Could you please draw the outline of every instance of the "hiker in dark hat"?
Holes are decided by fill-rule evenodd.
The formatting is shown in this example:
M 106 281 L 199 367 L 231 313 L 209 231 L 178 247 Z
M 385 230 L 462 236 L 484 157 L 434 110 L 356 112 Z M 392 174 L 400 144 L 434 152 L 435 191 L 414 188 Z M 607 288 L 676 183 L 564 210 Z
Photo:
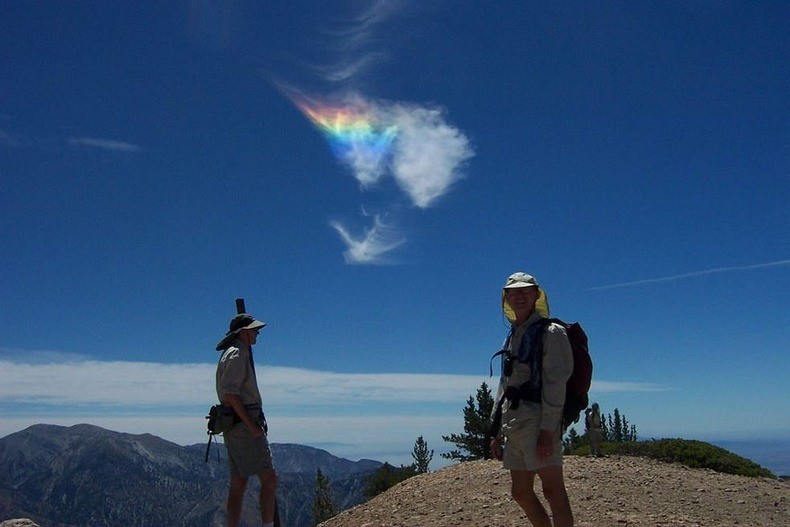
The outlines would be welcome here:
M 511 474 L 511 493 L 513 498 L 525 512 L 532 525 L 538 527 L 573 527 L 574 521 L 563 477 L 561 435 L 566 383 L 573 369 L 572 349 L 564 327 L 552 322 L 545 326 L 540 320 L 550 317 L 547 296 L 534 277 L 521 271 L 509 276 L 502 290 L 502 308 L 511 325 L 511 330 L 505 343 L 502 374 L 496 399 L 503 402 L 500 428 L 490 443 L 492 453 Z M 541 479 L 543 493 L 552 511 L 552 520 L 534 490 L 535 475 Z M 535 353 L 542 348 L 542 360 L 537 360 Z M 539 368 L 540 376 L 533 374 Z M 546 327 L 542 333 L 537 330 Z
M 230 472 L 230 486 L 227 501 L 228 527 L 236 527 L 240 525 L 243 498 L 250 476 L 257 475 L 261 483 L 260 504 L 263 527 L 273 527 L 277 478 L 267 437 L 267 428 L 256 378 L 252 349 L 257 340 L 259 332 L 266 324 L 256 320 L 248 314 L 238 314 L 231 320 L 229 330 L 215 348 L 223 353 L 219 360 L 216 373 L 216 389 L 219 400 L 223 406 L 232 408 L 235 413 L 236 424 L 228 432 L 222 433 L 227 450 Z

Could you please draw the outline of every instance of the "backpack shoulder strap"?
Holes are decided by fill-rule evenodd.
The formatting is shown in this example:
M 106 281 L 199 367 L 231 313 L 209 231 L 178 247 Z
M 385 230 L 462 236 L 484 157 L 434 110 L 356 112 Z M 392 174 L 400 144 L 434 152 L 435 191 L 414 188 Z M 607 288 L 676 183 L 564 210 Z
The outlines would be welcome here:
M 506 355 L 508 352 L 508 344 L 512 335 L 513 335 L 514 330 L 512 326 L 508 333 L 503 342 L 500 350 L 492 355 L 490 359 L 489 367 L 490 373 L 489 377 L 493 377 L 493 360 L 497 357 Z

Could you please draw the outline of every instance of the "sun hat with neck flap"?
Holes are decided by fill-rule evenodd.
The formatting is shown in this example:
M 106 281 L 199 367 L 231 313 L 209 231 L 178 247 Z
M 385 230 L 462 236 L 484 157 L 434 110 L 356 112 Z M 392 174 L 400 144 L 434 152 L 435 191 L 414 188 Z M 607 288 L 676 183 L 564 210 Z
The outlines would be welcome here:
M 243 330 L 249 330 L 260 329 L 267 325 L 265 323 L 257 320 L 249 314 L 241 313 L 232 318 L 229 325 L 229 330 L 223 338 L 219 342 L 216 347 L 217 352 L 226 350 Z
M 506 300 L 505 296 L 507 289 L 513 289 L 531 287 L 536 287 L 539 292 L 535 305 L 535 310 L 542 318 L 549 318 L 549 305 L 545 291 L 540 287 L 535 277 L 523 272 L 517 272 L 512 274 L 508 277 L 502 290 L 501 301 L 502 308 L 505 315 L 512 324 L 516 319 L 516 313 Z

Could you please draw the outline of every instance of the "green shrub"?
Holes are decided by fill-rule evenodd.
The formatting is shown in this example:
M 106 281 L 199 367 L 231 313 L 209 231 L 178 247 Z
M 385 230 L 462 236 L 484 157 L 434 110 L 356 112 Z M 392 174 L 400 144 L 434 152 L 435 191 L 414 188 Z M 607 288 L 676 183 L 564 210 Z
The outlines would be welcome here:
M 773 473 L 750 460 L 737 455 L 724 449 L 702 441 L 681 439 L 662 439 L 658 440 L 618 443 L 610 442 L 602 442 L 602 454 L 607 455 L 624 455 L 644 457 L 666 462 L 676 462 L 692 468 L 706 468 L 723 473 L 753 477 L 762 477 L 777 478 Z M 589 445 L 584 445 L 574 450 L 571 454 L 578 455 L 589 455 Z

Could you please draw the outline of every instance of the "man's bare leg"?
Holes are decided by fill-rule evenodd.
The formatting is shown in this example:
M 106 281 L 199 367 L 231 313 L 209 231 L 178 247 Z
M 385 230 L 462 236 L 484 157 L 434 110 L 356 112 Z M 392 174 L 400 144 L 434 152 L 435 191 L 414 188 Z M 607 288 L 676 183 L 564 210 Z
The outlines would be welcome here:
M 276 489 L 278 479 L 275 470 L 268 470 L 258 474 L 261 485 L 259 500 L 262 521 L 265 525 L 266 523 L 274 522 Z
M 551 523 L 547 512 L 534 491 L 534 484 L 535 472 L 524 470 L 511 470 L 511 494 L 513 498 L 523 510 L 534 527 L 551 527 Z
M 554 527 L 574 527 L 574 520 L 571 508 L 570 503 L 564 483 L 562 466 L 549 466 L 539 470 L 538 473 L 542 483 L 543 493 L 551 508 Z
M 244 493 L 247 487 L 248 479 L 237 475 L 231 475 L 230 482 L 230 486 L 227 499 L 227 509 L 228 527 L 238 527 L 240 523 Z

